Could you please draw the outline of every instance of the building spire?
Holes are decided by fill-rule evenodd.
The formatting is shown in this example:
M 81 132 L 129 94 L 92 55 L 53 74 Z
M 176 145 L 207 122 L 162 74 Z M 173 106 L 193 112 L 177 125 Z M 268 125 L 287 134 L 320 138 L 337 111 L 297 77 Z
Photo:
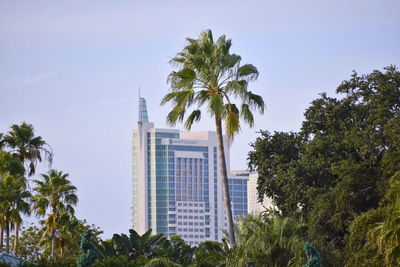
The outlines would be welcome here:
M 147 123 L 149 122 L 148 117 L 147 109 L 146 100 L 140 96 L 140 87 L 139 89 L 139 104 L 138 123 Z

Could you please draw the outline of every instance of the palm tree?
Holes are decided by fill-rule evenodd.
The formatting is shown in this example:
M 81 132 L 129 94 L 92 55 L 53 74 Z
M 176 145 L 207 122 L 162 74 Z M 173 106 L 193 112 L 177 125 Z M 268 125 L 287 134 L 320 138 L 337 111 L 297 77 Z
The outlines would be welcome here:
M 30 215 L 30 206 L 28 202 L 31 196 L 30 192 L 26 190 L 26 186 L 25 179 L 20 176 L 15 177 L 8 174 L 5 174 L 0 182 L 0 214 L 2 225 L 2 229 L 5 228 L 6 234 L 6 252 L 9 253 L 10 251 L 10 230 L 14 229 L 14 228 L 19 230 L 22 220 L 21 214 Z M 14 252 L 17 253 L 18 247 L 18 231 L 16 231 L 16 236 L 14 248 Z
M 225 259 L 229 258 L 229 252 L 232 252 L 226 244 L 225 240 L 222 241 L 225 243 L 221 243 L 214 241 L 205 241 L 201 243 L 196 247 L 195 252 L 195 262 L 196 266 L 201 267 L 223 266 L 228 261 Z
M 78 203 L 78 198 L 76 194 L 76 187 L 72 185 L 68 178 L 69 174 L 52 169 L 46 174 L 41 174 L 44 181 L 34 180 L 36 186 L 34 190 L 36 193 L 33 198 L 34 208 L 38 216 L 45 216 L 48 209 L 50 213 L 48 215 L 45 221 L 45 231 L 44 236 L 50 236 L 52 243 L 52 259 L 56 259 L 56 252 L 57 232 L 60 226 L 60 218 L 63 213 L 74 215 L 74 206 Z
M 151 229 L 142 235 L 139 235 L 135 230 L 131 229 L 129 231 L 129 237 L 124 234 L 114 234 L 112 240 L 115 249 L 116 255 L 123 255 L 127 256 L 132 260 L 142 257 L 147 258 L 152 258 L 156 253 L 156 249 L 166 238 L 161 234 L 151 235 L 152 231 Z
M 400 170 L 392 176 L 389 181 L 389 189 L 385 196 L 390 204 L 386 208 L 387 212 L 386 219 L 382 222 L 377 223 L 375 227 L 368 232 L 368 238 L 376 242 L 380 253 L 384 254 L 384 259 L 387 266 L 400 266 Z
M 17 157 L 6 151 L 0 150 L 0 182 L 2 190 L 0 197 L 0 251 L 2 250 L 3 244 L 4 230 L 8 227 L 8 237 L 9 235 L 10 226 L 14 226 L 14 224 L 10 224 L 9 219 L 5 218 L 11 214 L 9 214 L 10 210 L 14 210 L 13 213 L 17 212 L 18 213 L 12 217 L 19 221 L 16 223 L 16 232 L 15 247 L 18 248 L 18 235 L 19 227 L 22 222 L 21 216 L 19 214 L 20 212 L 28 214 L 30 212 L 26 210 L 25 205 L 19 206 L 20 202 L 21 192 L 25 197 L 26 193 L 26 185 L 24 176 L 25 170 Z M 9 245 L 9 242 L 7 237 L 7 241 Z
M 170 73 L 168 77 L 171 92 L 164 96 L 161 102 L 162 105 L 172 101 L 173 107 L 167 116 L 167 122 L 173 126 L 178 122 L 183 122 L 188 109 L 194 108 L 186 119 L 185 128 L 190 131 L 193 123 L 201 120 L 201 109 L 206 103 L 206 109 L 215 121 L 218 150 L 218 159 L 221 175 L 221 184 L 223 189 L 225 210 L 227 218 L 229 243 L 233 247 L 235 243 L 234 228 L 228 186 L 227 174 L 222 129 L 222 123 L 225 122 L 225 131 L 229 139 L 240 130 L 240 118 L 251 127 L 253 126 L 253 118 L 252 109 L 257 108 L 262 114 L 264 110 L 264 103 L 262 98 L 248 90 L 248 83 L 257 79 L 258 74 L 257 68 L 250 64 L 241 65 L 241 56 L 229 52 L 232 42 L 223 35 L 214 43 L 213 36 L 210 29 L 201 33 L 199 39 L 186 39 L 189 44 L 170 61 L 179 69 Z M 235 105 L 234 100 L 239 100 L 240 106 Z
M 249 215 L 245 218 L 241 218 L 237 227 L 238 243 L 234 254 L 235 262 L 244 264 L 250 261 L 255 262 L 257 266 L 262 263 L 266 266 L 299 266 L 306 260 L 303 256 L 303 246 L 305 241 L 301 234 L 302 230 L 306 225 L 300 220 L 288 217 L 283 218 L 278 215 L 273 215 L 270 217 L 264 217 L 260 215 Z
M 195 247 L 192 247 L 188 244 L 179 236 L 173 235 L 175 236 L 170 236 L 170 240 L 166 239 L 162 244 L 160 244 L 159 250 L 160 248 L 159 254 L 164 257 L 174 261 L 175 262 L 184 266 L 188 266 L 189 264 L 193 262 L 193 258 L 195 249 Z
M 70 243 L 76 243 L 76 238 L 82 235 L 82 229 L 83 223 L 79 220 L 73 215 L 66 213 L 64 213 L 60 215 L 60 221 L 59 234 L 60 254 L 61 258 L 65 258 L 69 250 L 73 248 L 73 244 Z
M 35 137 L 34 133 L 34 129 L 32 125 L 23 122 L 20 126 L 15 124 L 11 126 L 11 131 L 9 131 L 7 135 L 3 136 L 2 142 L 6 146 L 10 148 L 12 153 L 18 155 L 19 160 L 23 165 L 27 163 L 28 176 L 32 176 L 35 173 L 37 162 L 41 162 L 43 158 L 48 161 L 49 165 L 51 165 L 53 157 L 53 154 L 50 147 L 47 144 L 40 136 Z
M 145 267 L 182 267 L 183 265 L 178 264 L 167 258 L 162 258 L 163 257 L 159 258 L 154 258 L 152 259 L 143 266 Z

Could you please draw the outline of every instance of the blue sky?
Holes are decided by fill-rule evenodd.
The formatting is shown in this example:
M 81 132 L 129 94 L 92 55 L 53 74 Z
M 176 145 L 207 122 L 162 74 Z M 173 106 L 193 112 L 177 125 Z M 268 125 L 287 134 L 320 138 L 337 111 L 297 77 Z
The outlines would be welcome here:
M 149 117 L 160 128 L 166 127 L 165 118 L 169 106 L 159 107 L 160 98 L 168 91 L 167 74 L 173 70 L 167 61 L 183 48 L 185 36 L 195 38 L 203 29 L 212 29 L 215 36 L 226 34 L 233 42 L 232 52 L 242 55 L 242 62 L 254 64 L 260 72 L 259 80 L 249 86 L 251 90 L 264 97 L 267 107 L 265 115 L 255 115 L 256 124 L 252 130 L 244 126 L 240 135 L 236 137 L 231 149 L 231 165 L 238 169 L 245 168 L 249 143 L 255 140 L 259 128 L 274 131 L 297 131 L 301 125 L 305 108 L 322 92 L 332 95 L 341 81 L 348 78 L 353 70 L 363 74 L 393 64 L 400 66 L 400 2 L 396 0 L 276 1 L 0 1 L 0 132 L 5 132 L 11 124 L 25 121 L 34 125 L 37 134 L 43 136 L 55 152 L 54 168 L 68 172 L 73 183 L 78 186 L 80 203 L 77 209 L 78 217 L 100 226 L 108 237 L 113 233 L 126 232 L 130 226 L 131 178 L 131 132 L 137 121 L 138 86 L 148 103 Z M 214 130 L 209 120 L 204 119 L 192 130 Z

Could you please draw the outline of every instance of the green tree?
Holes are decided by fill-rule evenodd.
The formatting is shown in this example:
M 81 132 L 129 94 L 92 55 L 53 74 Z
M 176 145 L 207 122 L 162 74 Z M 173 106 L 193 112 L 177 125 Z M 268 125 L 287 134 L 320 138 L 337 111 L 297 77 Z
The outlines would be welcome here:
M 259 173 L 258 188 L 260 198 L 266 195 L 274 200 L 281 214 L 293 216 L 300 213 L 307 221 L 310 235 L 315 238 L 320 237 L 335 244 L 336 248 L 342 251 L 353 251 L 360 256 L 347 242 L 363 247 L 367 241 L 366 234 L 368 226 L 362 224 L 375 223 L 381 218 L 371 210 L 383 208 L 389 205 L 385 197 L 388 188 L 388 181 L 398 170 L 400 163 L 400 74 L 394 66 L 389 66 L 383 71 L 374 71 L 367 75 L 359 75 L 354 72 L 349 80 L 343 81 L 337 89 L 340 98 L 329 97 L 325 94 L 313 101 L 305 113 L 305 118 L 300 132 L 296 133 L 275 132 L 275 133 L 262 132 L 260 137 L 252 144 L 253 151 L 249 152 L 249 166 Z M 376 260 L 376 253 L 370 253 L 371 262 Z M 373 251 L 375 246 L 370 243 L 369 249 Z M 358 216 L 366 216 L 358 219 Z
M 30 206 L 28 202 L 31 196 L 30 192 L 26 190 L 26 186 L 24 177 L 18 176 L 15 177 L 5 173 L 0 181 L 0 214 L 2 225 L 5 229 L 6 233 L 6 252 L 10 254 L 10 230 L 14 229 L 19 229 L 22 223 L 22 219 L 21 214 L 30 215 Z M 18 230 L 15 241 L 15 251 L 19 250 L 18 249 Z
M 253 127 L 253 115 L 251 109 L 257 108 L 262 114 L 264 110 L 264 103 L 262 98 L 248 90 L 248 83 L 257 79 L 259 73 L 255 67 L 249 64 L 241 65 L 241 56 L 229 52 L 232 42 L 223 35 L 215 42 L 210 29 L 201 33 L 199 39 L 193 39 L 187 38 L 187 46 L 173 58 L 170 62 L 179 69 L 170 73 L 168 79 L 172 91 L 162 98 L 161 105 L 172 101 L 173 107 L 167 116 L 167 122 L 172 125 L 184 121 L 185 115 L 189 109 L 194 108 L 185 120 L 185 128 L 190 130 L 193 123 L 201 120 L 201 108 L 205 106 L 208 113 L 214 118 L 216 127 L 218 151 L 218 162 L 221 173 L 221 184 L 223 189 L 225 210 L 227 218 L 229 242 L 231 246 L 235 246 L 234 228 L 228 186 L 226 164 L 224 150 L 222 123 L 225 122 L 225 131 L 228 137 L 231 137 L 240 130 L 240 117 L 246 123 Z M 240 101 L 240 107 L 235 104 L 235 100 Z
M 139 235 L 135 230 L 131 229 L 129 231 L 129 237 L 125 234 L 114 234 L 112 240 L 113 249 L 116 256 L 123 255 L 128 256 L 132 261 L 141 257 L 149 259 L 153 257 L 157 254 L 157 248 L 166 238 L 161 234 L 151 235 L 152 231 L 151 229 L 142 235 Z M 107 254 L 104 256 L 110 256 L 110 248 L 108 242 L 104 242 L 100 245 L 101 249 L 101 254 Z
M 379 251 L 384 257 L 384 261 L 387 266 L 400 266 L 400 170 L 391 178 L 389 183 L 390 187 L 387 193 L 387 199 L 391 202 L 387 207 L 387 215 L 384 221 L 378 222 L 374 228 L 369 231 L 369 238 L 376 242 Z
M 4 151 L 0 149 L 0 184 L 3 180 L 3 176 L 10 176 L 16 179 L 22 179 L 25 172 L 24 168 L 17 157 L 8 152 Z M 2 250 L 3 244 L 4 230 L 6 226 L 5 214 L 8 209 L 12 203 L 9 198 L 8 201 L 0 204 L 1 208 L 0 207 L 0 251 Z M 3 192 L 0 197 L 5 199 L 10 192 Z M 20 183 L 21 186 L 25 186 L 25 183 Z
M 11 126 L 11 130 L 5 135 L 4 134 L 2 142 L 6 147 L 10 148 L 10 152 L 17 155 L 20 161 L 23 165 L 27 163 L 28 176 L 32 176 L 35 173 L 37 162 L 40 162 L 44 159 L 48 161 L 51 166 L 53 155 L 51 149 L 43 139 L 39 136 L 34 136 L 34 129 L 32 125 L 31 125 L 24 122 L 20 125 L 15 124 Z
M 231 252 L 224 239 L 224 243 L 213 241 L 205 241 L 200 243 L 195 249 L 195 257 L 194 261 L 196 266 L 200 267 L 204 267 L 223 266 L 226 262 L 226 258 L 229 258 L 229 253 Z
M 192 247 L 188 244 L 179 236 L 171 236 L 169 240 L 167 239 L 162 242 L 159 246 L 159 250 L 157 254 L 161 255 L 164 257 L 169 259 L 174 262 L 183 266 L 187 266 L 192 263 L 195 249 L 195 247 Z
M 50 236 L 52 245 L 52 259 L 56 259 L 56 248 L 57 240 L 61 226 L 60 219 L 64 214 L 73 215 L 74 213 L 74 206 L 78 203 L 78 198 L 76 194 L 76 187 L 72 185 L 68 178 L 69 174 L 52 169 L 46 174 L 42 174 L 43 181 L 37 180 L 33 180 L 36 185 L 34 189 L 36 193 L 33 198 L 34 208 L 38 216 L 45 216 L 47 211 L 50 211 L 45 221 L 45 236 Z
M 234 254 L 236 262 L 243 265 L 250 261 L 255 262 L 257 266 L 292 266 L 304 262 L 303 249 L 304 241 L 301 235 L 302 228 L 306 226 L 302 221 L 289 218 L 283 218 L 276 215 L 270 218 L 259 216 L 248 215 L 246 219 L 242 219 L 239 223 L 237 231 L 238 240 L 238 244 Z
M 37 262 L 41 259 L 46 256 L 44 249 L 41 245 L 41 235 L 42 229 L 41 229 L 33 224 L 30 224 L 29 227 L 22 227 L 19 240 L 19 248 L 15 256 L 22 258 L 31 262 Z M 14 234 L 11 238 L 12 241 L 16 239 Z
M 185 265 L 181 265 L 174 262 L 167 258 L 154 258 L 152 259 L 143 266 L 146 267 L 178 267 L 187 266 Z

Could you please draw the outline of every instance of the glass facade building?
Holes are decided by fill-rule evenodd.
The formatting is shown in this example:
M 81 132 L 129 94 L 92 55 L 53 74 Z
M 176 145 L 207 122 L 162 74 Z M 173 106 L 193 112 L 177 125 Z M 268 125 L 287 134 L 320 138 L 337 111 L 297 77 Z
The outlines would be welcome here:
M 139 116 L 138 127 L 133 133 L 132 160 L 133 191 L 132 212 L 133 228 L 141 234 L 152 228 L 154 233 L 162 233 L 167 236 L 178 235 L 190 244 L 195 245 L 205 240 L 221 240 L 225 226 L 225 220 L 222 194 L 218 166 L 216 132 L 179 132 L 179 130 L 154 128 L 154 124 L 148 121 L 146 103 L 144 99 L 140 97 L 139 104 Z M 229 178 L 229 187 L 234 215 L 247 215 L 247 177 L 234 175 Z M 225 150 L 228 172 L 229 170 L 229 149 L 226 144 Z

